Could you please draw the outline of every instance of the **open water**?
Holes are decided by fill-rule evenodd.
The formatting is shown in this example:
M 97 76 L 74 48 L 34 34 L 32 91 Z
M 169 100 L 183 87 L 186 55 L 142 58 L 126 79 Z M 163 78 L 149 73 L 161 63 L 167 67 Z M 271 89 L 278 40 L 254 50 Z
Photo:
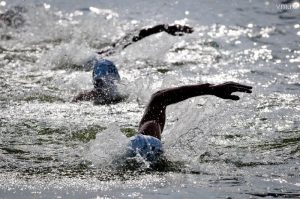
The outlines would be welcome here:
M 20 25 L 11 26 L 1 23 L 0 36 L 0 198 L 264 198 L 300 198 L 300 2 L 298 1 L 246 0 L 230 0 L 226 1 L 208 0 L 168 1 L 124 0 L 120 1 L 88 0 L 84 1 L 76 0 L 1 0 L 0 9 L 2 13 L 16 5 L 26 8 Z M 212 96 L 198 97 L 167 107 L 167 124 L 162 137 L 166 151 L 164 160 L 155 168 L 150 168 L 148 163 L 141 161 L 139 167 L 134 168 L 118 159 L 131 135 L 135 133 L 144 108 L 152 93 L 162 88 L 197 83 L 221 83 L 227 81 L 233 81 L 253 86 L 253 94 L 240 94 L 241 100 L 237 101 L 222 100 Z M 129 96 L 123 103 L 94 106 L 92 102 L 71 103 L 72 98 L 79 92 L 93 88 L 91 71 L 84 71 L 81 65 L 94 56 L 96 51 L 112 43 L 128 33 L 138 29 L 161 23 L 177 23 L 191 25 L 195 30 L 192 34 L 181 37 L 175 37 L 162 33 L 151 36 L 130 46 L 124 50 L 105 58 L 111 60 L 117 65 L 122 79 L 119 90 Z M 14 23 L 19 24 L 17 17 Z

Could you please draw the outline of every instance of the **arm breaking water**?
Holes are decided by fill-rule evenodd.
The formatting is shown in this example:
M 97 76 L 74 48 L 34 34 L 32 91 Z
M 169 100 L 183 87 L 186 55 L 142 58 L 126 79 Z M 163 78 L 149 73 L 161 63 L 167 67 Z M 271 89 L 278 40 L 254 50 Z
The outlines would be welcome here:
M 194 31 L 193 28 L 189 27 L 190 26 L 175 24 L 176 25 L 160 24 L 149 28 L 144 28 L 135 33 L 131 33 L 125 36 L 109 46 L 105 47 L 99 51 L 97 53 L 101 55 L 106 56 L 113 54 L 120 51 L 124 49 L 130 45 L 147 37 L 154 34 L 162 32 L 165 32 L 173 36 L 183 36 L 185 33 L 188 34 L 192 33 Z
M 166 106 L 194 97 L 204 95 L 213 95 L 220 98 L 225 99 L 237 100 L 241 99 L 236 95 L 232 95 L 233 92 L 238 92 L 251 93 L 252 87 L 240 84 L 233 82 L 228 82 L 226 83 L 217 85 L 207 84 L 202 84 L 190 85 L 172 88 L 161 90 L 153 94 L 146 108 L 143 116 L 140 122 L 139 127 L 139 133 L 152 136 L 161 139 L 161 135 L 165 124 L 166 116 Z

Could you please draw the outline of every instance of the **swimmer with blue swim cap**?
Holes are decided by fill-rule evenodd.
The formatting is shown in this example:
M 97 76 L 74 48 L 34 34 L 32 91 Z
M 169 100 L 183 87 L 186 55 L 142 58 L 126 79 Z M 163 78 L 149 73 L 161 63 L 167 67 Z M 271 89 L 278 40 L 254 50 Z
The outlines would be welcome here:
M 109 87 L 113 85 L 114 85 L 115 82 L 119 82 L 120 81 L 120 77 L 116 66 L 111 61 L 102 59 L 102 60 L 93 59 L 93 72 L 92 77 L 93 75 L 93 80 L 94 88 L 97 89 L 101 89 L 104 87 Z
M 119 94 L 119 93 L 117 89 L 117 84 L 120 80 L 120 75 L 119 75 L 117 67 L 112 62 L 108 60 L 102 59 L 99 60 L 95 58 L 95 59 L 90 60 L 87 64 L 91 65 L 93 69 L 93 73 L 92 74 L 94 89 L 90 91 L 85 91 L 76 96 L 73 100 L 73 102 L 82 101 L 86 101 L 93 100 L 95 104 L 107 104 L 116 103 L 121 101 L 126 97 Z
M 251 93 L 252 87 L 232 82 L 228 82 L 226 83 L 217 85 L 209 84 L 202 84 L 188 85 L 179 87 L 164 89 L 152 94 L 151 98 L 146 108 L 143 116 L 139 124 L 138 134 L 136 136 L 132 137 L 128 148 L 127 154 L 132 157 L 139 156 L 150 162 L 155 162 L 163 153 L 163 147 L 161 141 L 161 135 L 165 126 L 166 114 L 166 106 L 177 103 L 190 98 L 205 95 L 213 95 L 223 99 L 238 100 L 241 98 L 231 93 L 238 92 Z M 121 80 L 120 79 L 117 68 L 111 61 L 105 60 L 98 60 L 96 59 L 91 61 L 93 69 L 93 78 L 94 90 L 80 94 L 72 101 L 89 100 L 93 99 L 97 101 L 101 104 L 112 103 L 123 99 L 118 94 L 115 83 Z M 170 26 L 166 25 L 157 25 L 157 26 L 143 30 L 137 35 L 128 40 L 117 42 L 107 49 L 98 52 L 98 54 L 108 55 L 114 53 L 116 48 L 120 45 L 122 50 L 133 42 L 141 40 L 143 38 L 155 33 L 164 31 L 172 35 L 182 35 L 182 33 L 190 33 L 194 31 L 189 27 L 177 25 Z
M 90 91 L 86 91 L 82 92 L 75 97 L 74 96 L 73 102 L 84 101 L 94 101 L 95 104 L 109 104 L 116 103 L 120 102 L 127 97 L 121 95 L 117 90 L 117 83 L 121 80 L 116 66 L 109 60 L 93 58 L 85 64 L 84 63 L 84 68 L 91 69 L 93 70 L 93 79 L 94 89 Z M 181 36 L 185 33 L 191 34 L 193 30 L 190 26 L 175 24 L 176 25 L 161 24 L 151 27 L 142 29 L 137 32 L 128 34 L 124 37 L 111 45 L 104 48 L 97 52 L 100 55 L 105 56 L 110 55 L 124 49 L 130 45 L 144 38 L 157 33 L 161 32 L 165 32 L 173 36 Z
M 203 95 L 212 95 L 224 99 L 237 100 L 241 99 L 236 95 L 232 95 L 233 92 L 238 92 L 251 93 L 252 87 L 240 84 L 233 82 L 229 82 L 217 85 L 209 84 L 204 84 L 188 85 L 179 87 L 164 89 L 152 94 L 151 98 L 146 108 L 143 116 L 140 122 L 137 136 L 132 137 L 128 151 L 128 156 L 140 156 L 144 158 L 144 159 L 153 163 L 160 157 L 163 152 L 163 149 L 161 141 L 161 135 L 163 131 L 165 125 L 166 115 L 166 106 L 180 102 L 189 98 L 195 97 Z
M 165 126 L 166 114 L 166 106 L 177 103 L 190 98 L 205 95 L 213 95 L 222 99 L 239 100 L 240 98 L 236 95 L 232 95 L 232 93 L 237 92 L 251 93 L 252 87 L 232 82 L 228 82 L 226 83 L 217 85 L 209 84 L 204 84 L 188 85 L 179 87 L 164 89 L 152 94 L 151 98 L 146 108 L 143 116 L 139 124 L 138 134 L 136 136 L 132 137 L 126 154 L 131 157 L 139 156 L 150 162 L 156 162 L 163 153 L 163 147 L 161 141 L 161 135 Z M 116 88 L 114 82 L 121 80 L 116 67 L 113 63 L 107 60 L 96 60 L 92 63 L 94 64 L 93 77 L 94 88 L 95 89 L 78 97 L 87 97 L 96 99 L 100 96 L 100 101 L 104 99 L 108 102 L 114 100 L 111 96 L 107 96 L 106 92 L 116 92 Z

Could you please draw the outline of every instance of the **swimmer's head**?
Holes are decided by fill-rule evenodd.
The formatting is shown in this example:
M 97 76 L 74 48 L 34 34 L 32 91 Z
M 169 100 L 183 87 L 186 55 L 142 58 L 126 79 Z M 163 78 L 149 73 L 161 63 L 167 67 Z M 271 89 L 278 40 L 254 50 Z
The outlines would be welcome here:
M 93 67 L 93 82 L 94 86 L 96 89 L 100 89 L 104 87 L 108 87 L 112 85 L 114 85 L 115 82 L 120 80 L 120 77 L 117 69 L 115 65 L 111 61 L 102 59 L 102 60 L 93 59 L 92 61 Z

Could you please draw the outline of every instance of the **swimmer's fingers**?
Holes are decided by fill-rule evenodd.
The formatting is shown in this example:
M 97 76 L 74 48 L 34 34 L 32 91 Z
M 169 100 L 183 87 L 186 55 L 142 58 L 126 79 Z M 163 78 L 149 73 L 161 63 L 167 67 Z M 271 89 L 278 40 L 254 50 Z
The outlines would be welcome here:
M 231 92 L 239 92 L 252 93 L 251 89 L 253 88 L 250 86 L 245 85 L 233 82 L 227 82 L 222 85 L 226 88 L 228 89 L 225 89 Z
M 239 100 L 241 98 L 239 96 L 235 95 L 232 95 L 228 96 L 228 99 L 235 100 Z
M 225 85 L 233 87 L 237 87 L 249 89 L 252 89 L 252 86 L 249 86 L 241 84 L 234 82 L 227 82 L 223 84 L 220 85 Z
M 240 97 L 236 95 L 228 94 L 216 94 L 218 95 L 214 95 L 223 99 L 226 99 L 235 100 L 235 101 L 240 99 Z
M 241 85 L 243 86 L 237 86 L 235 87 L 235 91 L 233 92 L 251 93 L 252 93 L 252 89 L 251 91 L 252 87 L 251 86 L 247 86 Z
M 240 97 L 236 95 L 232 95 L 232 93 L 237 92 L 252 93 L 251 88 L 252 90 L 252 87 L 233 82 L 226 82 L 226 83 L 218 85 L 216 85 L 212 86 L 212 94 L 216 96 L 224 99 L 239 100 L 240 98 Z
M 194 32 L 193 28 L 185 25 L 184 26 L 183 25 L 181 29 L 182 31 L 182 32 L 186 33 L 190 33 Z
M 238 86 L 248 89 L 252 89 L 252 86 L 242 85 L 241 84 Z
M 252 90 L 248 88 L 242 87 L 235 87 L 234 89 L 236 90 L 233 92 L 241 92 L 248 93 L 252 93 Z
M 176 25 L 168 26 L 166 27 L 165 31 L 169 34 L 173 35 L 174 36 L 182 36 L 185 34 L 183 33 L 187 33 L 189 34 L 193 32 L 194 31 L 193 28 L 185 25 L 174 24 Z
M 236 92 L 252 93 L 252 89 L 251 91 L 252 87 L 250 86 L 243 85 L 239 84 L 237 84 L 232 88 L 231 93 Z M 240 98 L 239 96 L 230 94 L 228 97 L 228 99 L 235 100 L 239 100 Z

